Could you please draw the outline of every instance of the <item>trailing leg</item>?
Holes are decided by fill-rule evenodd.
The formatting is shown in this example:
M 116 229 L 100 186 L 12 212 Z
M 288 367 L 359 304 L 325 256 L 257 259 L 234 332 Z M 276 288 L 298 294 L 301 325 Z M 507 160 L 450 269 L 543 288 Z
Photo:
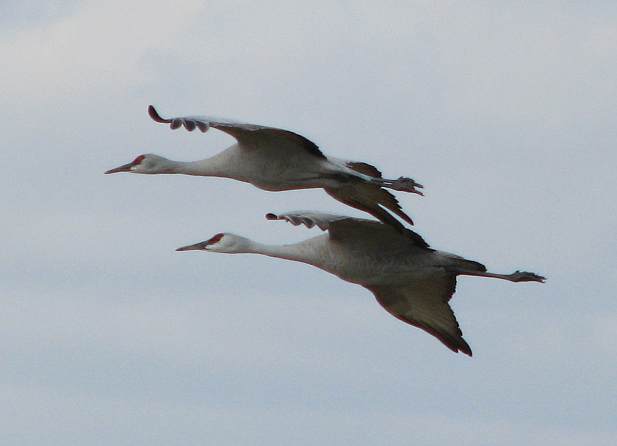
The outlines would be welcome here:
M 483 277 L 494 278 L 511 281 L 512 282 L 536 282 L 545 283 L 546 278 L 531 272 L 521 271 L 517 271 L 511 274 L 499 274 L 487 272 L 467 270 L 458 268 L 448 268 L 448 271 L 458 275 L 463 275 Z

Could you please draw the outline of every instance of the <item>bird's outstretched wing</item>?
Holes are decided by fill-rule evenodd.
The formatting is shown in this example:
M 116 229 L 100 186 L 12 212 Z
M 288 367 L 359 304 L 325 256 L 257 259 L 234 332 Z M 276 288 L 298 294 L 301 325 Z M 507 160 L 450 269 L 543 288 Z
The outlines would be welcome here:
M 355 219 L 347 216 L 311 211 L 292 211 L 280 214 L 270 213 L 266 213 L 266 219 L 271 220 L 281 220 L 286 221 L 296 226 L 303 225 L 309 228 L 317 227 L 324 231 L 328 231 L 334 223 L 344 220 L 353 220 L 376 223 L 378 223 L 370 220 Z
M 456 352 L 460 351 L 471 356 L 471 349 L 464 339 L 453 312 L 448 303 L 455 290 L 456 278 L 454 274 L 443 271 L 424 279 L 412 279 L 403 286 L 366 286 L 373 293 L 381 305 L 391 314 L 401 320 L 424 330 L 441 340 L 447 347 Z M 269 213 L 265 217 L 270 220 L 283 220 L 295 225 L 303 225 L 309 228 L 316 226 L 328 232 L 332 241 L 347 242 L 355 244 L 362 243 L 366 248 L 394 254 L 399 250 L 406 250 L 413 247 L 432 251 L 420 235 L 408 229 L 401 233 L 389 225 L 377 221 L 311 211 L 293 211 L 280 214 Z
M 289 146 L 290 143 L 318 158 L 326 158 L 316 144 L 303 136 L 290 131 L 271 127 L 239 122 L 227 119 L 204 116 L 189 116 L 169 118 L 162 118 L 154 107 L 151 104 L 148 108 L 149 116 L 155 121 L 159 123 L 169 124 L 171 129 L 176 129 L 183 126 L 189 131 L 194 131 L 197 127 L 200 131 L 205 132 L 211 127 L 224 132 L 235 138 L 240 142 L 245 144 L 258 146 L 258 143 L 265 138 L 274 141 L 278 139 L 286 142 L 285 146 Z
M 430 249 L 428 243 L 418 234 L 408 229 L 403 229 L 401 233 L 398 228 L 377 221 L 312 211 L 293 211 L 280 214 L 270 213 L 266 214 L 266 218 L 270 220 L 283 220 L 295 225 L 303 225 L 309 228 L 316 226 L 325 231 L 329 232 L 331 239 L 336 241 L 353 240 L 361 241 L 366 244 L 374 243 L 385 249 L 413 246 L 425 249 Z
M 450 349 L 455 352 L 462 352 L 472 357 L 472 351 L 468 343 L 463 339 L 461 330 L 452 309 L 448 303 L 455 291 L 456 283 L 456 275 L 445 273 L 439 280 L 434 277 L 430 278 L 413 280 L 403 287 L 391 286 L 367 287 L 375 296 L 378 302 L 391 314 L 404 322 L 415 326 L 429 333 L 437 338 Z

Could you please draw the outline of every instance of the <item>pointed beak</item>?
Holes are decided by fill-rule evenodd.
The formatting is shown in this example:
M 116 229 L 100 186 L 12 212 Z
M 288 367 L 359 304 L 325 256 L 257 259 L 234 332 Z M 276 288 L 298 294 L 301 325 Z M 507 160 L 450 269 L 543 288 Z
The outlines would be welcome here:
M 134 164 L 132 161 L 131 163 L 125 164 L 116 168 L 111 169 L 105 172 L 105 174 L 111 174 L 121 172 L 130 172 Z
M 200 250 L 205 250 L 206 244 L 206 242 L 201 242 L 191 245 L 184 246 L 176 249 L 176 251 L 181 251 Z

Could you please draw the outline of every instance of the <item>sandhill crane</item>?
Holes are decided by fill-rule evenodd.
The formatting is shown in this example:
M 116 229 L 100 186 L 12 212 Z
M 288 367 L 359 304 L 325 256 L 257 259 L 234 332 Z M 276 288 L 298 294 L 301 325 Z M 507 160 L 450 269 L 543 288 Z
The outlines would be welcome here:
M 396 227 L 402 232 L 403 225 L 387 211 L 391 211 L 408 223 L 413 224 L 412 220 L 401 208 L 396 198 L 383 188 L 420 194 L 422 185 L 409 178 L 401 177 L 395 180 L 383 179 L 380 171 L 370 164 L 339 159 L 324 155 L 317 145 L 300 135 L 287 130 L 204 116 L 191 116 L 166 119 L 161 117 L 153 106 L 149 106 L 148 113 L 155 122 L 169 124 L 172 130 L 184 126 L 189 132 L 197 128 L 205 133 L 210 127 L 223 131 L 236 139 L 236 143 L 214 156 L 206 159 L 190 162 L 173 161 L 154 154 L 139 155 L 130 163 L 108 170 L 106 174 L 125 172 L 145 174 L 181 174 L 230 178 L 249 183 L 266 191 L 277 191 L 312 188 L 322 188 L 335 199 L 355 208 L 367 212 L 382 221 Z
M 295 225 L 316 226 L 328 233 L 295 244 L 281 245 L 265 245 L 234 234 L 220 233 L 205 241 L 176 249 L 180 251 L 199 250 L 227 253 L 253 253 L 306 263 L 331 273 L 346 281 L 360 285 L 371 291 L 383 307 L 396 318 L 422 329 L 436 337 L 454 352 L 460 351 L 471 356 L 471 348 L 464 339 L 454 314 L 448 303 L 455 291 L 457 276 L 462 275 L 496 278 L 516 282 L 544 282 L 545 278 L 534 273 L 517 271 L 507 275 L 487 272 L 483 264 L 445 252 L 431 249 L 421 236 L 406 228 L 402 232 L 380 222 L 308 211 L 296 211 L 278 215 L 270 213 L 265 217 L 272 220 L 285 220 Z

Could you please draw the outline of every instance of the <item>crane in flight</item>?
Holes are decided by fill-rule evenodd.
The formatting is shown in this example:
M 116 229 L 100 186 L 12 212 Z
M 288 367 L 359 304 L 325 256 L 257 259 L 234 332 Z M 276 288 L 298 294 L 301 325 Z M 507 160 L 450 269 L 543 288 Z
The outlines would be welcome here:
M 396 215 L 409 224 L 413 224 L 412 220 L 402 209 L 396 198 L 387 189 L 413 193 L 423 195 L 420 189 L 424 186 L 409 178 L 385 179 L 377 168 L 367 163 L 340 159 L 325 155 L 314 142 L 296 133 L 282 129 L 205 116 L 192 116 L 169 118 L 162 118 L 151 104 L 147 110 L 151 118 L 158 123 L 168 124 L 172 130 L 182 127 L 189 131 L 198 130 L 205 132 L 211 127 L 226 133 L 236 139 L 235 143 L 221 152 L 209 158 L 191 162 L 174 161 L 155 154 L 141 154 L 129 163 L 106 171 L 106 174 L 125 172 L 141 174 L 181 174 L 198 176 L 230 178 L 249 183 L 263 190 L 274 191 L 314 188 L 322 188 L 335 199 L 350 206 L 368 213 L 385 223 L 395 227 L 401 233 L 405 227 L 391 213 Z
M 309 264 L 335 275 L 345 281 L 360 285 L 370 290 L 385 310 L 402 321 L 415 326 L 433 335 L 454 352 L 461 352 L 471 356 L 472 350 L 464 338 L 449 302 L 455 291 L 457 276 L 463 275 L 501 279 L 513 282 L 544 282 L 545 278 L 532 272 L 518 271 L 511 274 L 498 274 L 488 272 L 483 264 L 456 255 L 430 248 L 421 236 L 407 228 L 402 231 L 377 221 L 308 211 L 297 211 L 281 214 L 267 213 L 266 218 L 270 220 L 284 220 L 295 225 L 316 226 L 328 232 L 295 244 L 277 245 L 267 245 L 230 233 L 219 233 L 205 241 L 179 248 L 176 251 L 196 250 L 229 253 L 254 253 Z

